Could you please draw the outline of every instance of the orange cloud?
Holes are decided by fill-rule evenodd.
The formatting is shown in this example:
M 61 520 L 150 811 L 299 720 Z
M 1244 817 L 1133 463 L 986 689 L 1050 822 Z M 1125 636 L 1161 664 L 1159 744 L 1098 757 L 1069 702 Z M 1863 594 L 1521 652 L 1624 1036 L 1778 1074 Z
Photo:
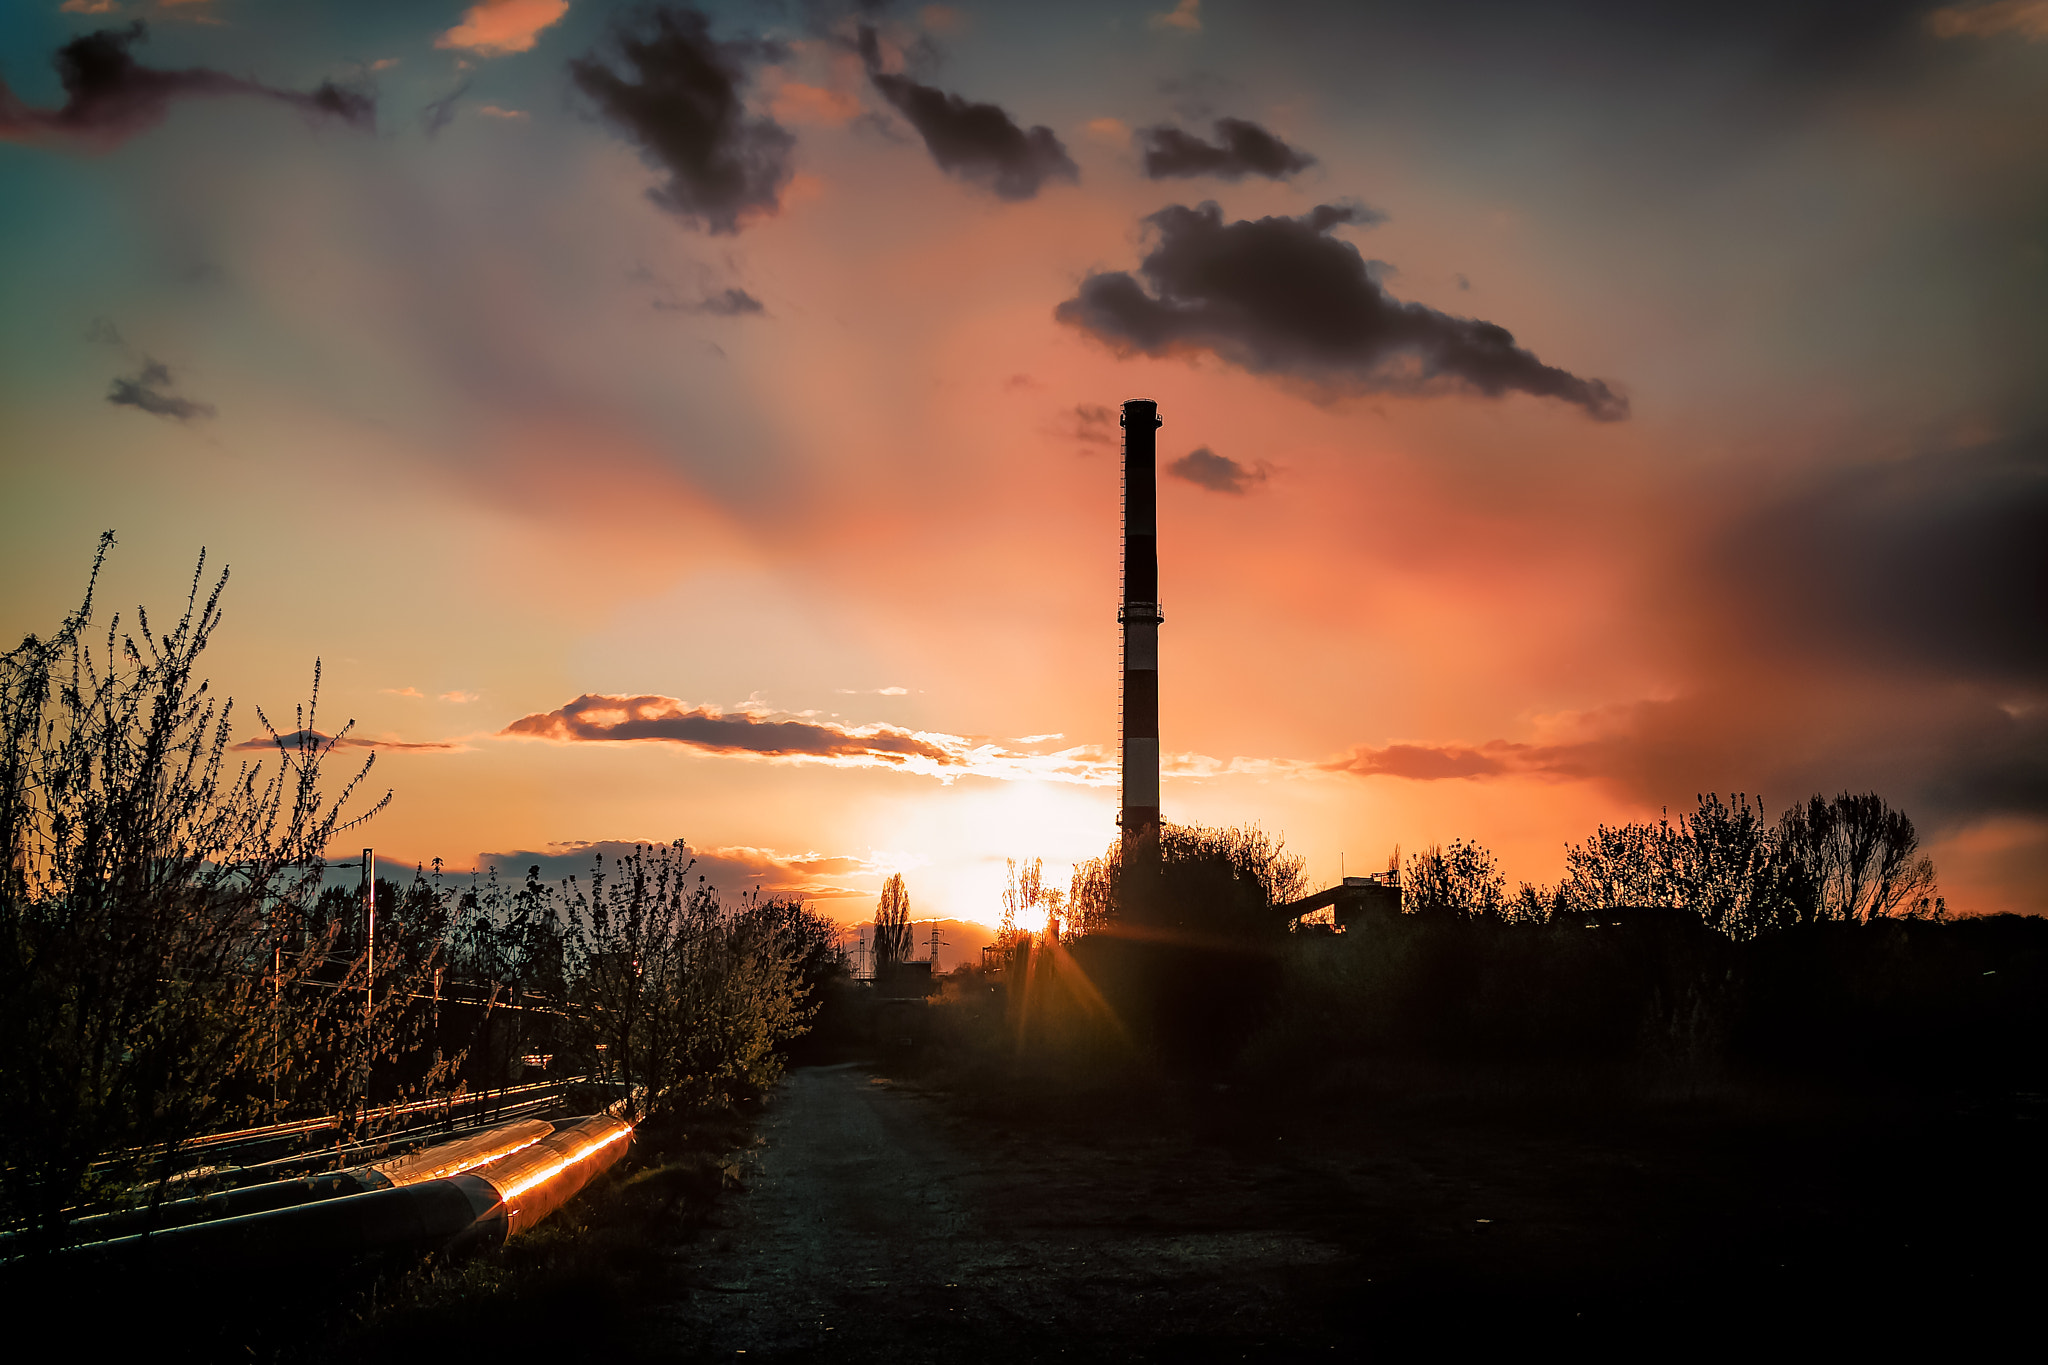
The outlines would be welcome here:
M 771 114 L 780 122 L 838 127 L 847 124 L 861 112 L 859 101 L 850 95 L 829 89 L 792 81 L 783 84 L 777 89 L 771 102 Z
M 1513 773 L 1553 773 L 1561 750 L 1497 740 L 1477 746 L 1414 744 L 1399 743 L 1377 748 L 1367 745 L 1356 746 L 1349 755 L 1317 765 L 1322 769 L 1362 776 L 1383 776 L 1422 781 L 1502 776 Z
M 526 52 L 534 46 L 539 33 L 559 20 L 568 10 L 567 0 L 481 0 L 465 12 L 462 22 L 437 37 L 434 46 L 439 49 L 459 49 L 485 56 L 498 56 Z
M 2006 33 L 2014 33 L 2032 40 L 2048 39 L 2048 0 L 1996 0 L 1987 4 L 1947 6 L 1928 14 L 1928 28 L 1938 37 L 1948 39 L 1964 37 L 1991 37 Z
M 666 741 L 712 752 L 748 754 L 774 758 L 868 761 L 899 765 L 916 758 L 941 766 L 957 766 L 962 760 L 946 746 L 897 727 L 875 725 L 852 728 L 804 719 L 774 719 L 749 711 L 727 713 L 714 706 L 690 706 L 674 698 L 656 695 L 624 696 L 586 694 L 552 712 L 529 714 L 506 728 L 504 734 L 573 742 Z
M 787 896 L 810 900 L 873 898 L 880 878 L 895 869 L 890 863 L 852 855 L 821 854 L 815 850 L 792 854 L 746 845 L 706 848 L 685 846 L 695 872 L 726 895 L 753 890 L 772 896 Z M 518 873 L 529 867 L 538 868 L 543 880 L 553 881 L 572 876 L 588 878 L 601 861 L 614 870 L 637 851 L 659 847 L 663 841 L 577 840 L 550 843 L 543 848 L 479 852 L 474 863 L 478 870 L 496 868 Z M 848 886 L 847 878 L 866 879 L 868 886 Z
M 1046 754 L 1011 748 L 985 739 L 885 725 L 846 726 L 812 712 L 781 714 L 753 705 L 730 713 L 716 706 L 693 706 L 671 697 L 587 694 L 556 710 L 522 717 L 501 732 L 501 737 L 539 739 L 567 743 L 660 741 L 710 753 L 841 767 L 890 769 L 935 777 L 948 784 L 962 776 L 1100 787 L 1113 786 L 1121 779 L 1118 755 L 1111 746 L 1084 743 Z M 1162 775 L 1177 779 L 1204 779 L 1243 775 L 1281 775 L 1313 768 L 1343 770 L 1347 760 L 1318 765 L 1282 758 L 1217 758 L 1192 751 L 1163 754 Z M 1032 747 L 1061 735 L 1026 736 L 1013 743 Z

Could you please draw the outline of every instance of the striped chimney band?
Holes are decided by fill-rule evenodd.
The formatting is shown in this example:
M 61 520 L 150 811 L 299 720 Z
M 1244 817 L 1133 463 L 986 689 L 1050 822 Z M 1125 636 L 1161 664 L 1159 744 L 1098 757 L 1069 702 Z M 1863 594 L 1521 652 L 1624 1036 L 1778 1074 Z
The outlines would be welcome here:
M 1148 831 L 1156 834 L 1160 822 L 1158 628 L 1163 618 L 1159 605 L 1157 539 L 1156 430 L 1161 425 L 1156 403 L 1147 399 L 1124 402 L 1121 421 L 1124 433 L 1124 545 L 1123 592 L 1119 615 L 1123 636 L 1120 824 L 1126 841 Z

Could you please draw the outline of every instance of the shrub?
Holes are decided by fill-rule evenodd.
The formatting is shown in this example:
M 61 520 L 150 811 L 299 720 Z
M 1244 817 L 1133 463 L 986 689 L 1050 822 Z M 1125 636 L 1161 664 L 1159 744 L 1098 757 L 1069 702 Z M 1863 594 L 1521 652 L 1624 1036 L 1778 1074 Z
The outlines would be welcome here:
M 344 814 L 370 762 L 328 799 L 321 771 L 336 742 L 314 729 L 319 681 L 291 736 L 264 724 L 275 761 L 229 767 L 232 702 L 217 702 L 195 669 L 220 622 L 225 572 L 202 600 L 203 556 L 180 619 L 161 633 L 140 610 L 132 633 L 113 620 L 99 649 L 88 640 L 94 589 L 48 640 L 32 636 L 0 659 L 0 1026 L 0 1174 L 11 1207 L 53 1239 L 80 1201 L 119 1194 L 149 1172 L 167 1177 L 180 1145 L 208 1129 L 308 1102 L 365 1094 L 371 1063 L 394 1052 L 418 971 L 431 968 L 431 953 L 338 954 L 315 912 L 327 844 L 383 806 Z M 91 584 L 113 540 L 103 536 Z
M 796 901 L 750 899 L 728 908 L 702 878 L 690 879 L 694 862 L 680 841 L 669 847 L 638 848 L 608 871 L 600 856 L 586 893 L 571 883 L 569 913 L 578 958 L 569 1017 L 596 1073 L 624 1087 L 641 1116 L 729 1102 L 773 1083 L 783 1066 L 777 1047 L 804 1031 L 814 996 L 840 967 L 831 925 Z

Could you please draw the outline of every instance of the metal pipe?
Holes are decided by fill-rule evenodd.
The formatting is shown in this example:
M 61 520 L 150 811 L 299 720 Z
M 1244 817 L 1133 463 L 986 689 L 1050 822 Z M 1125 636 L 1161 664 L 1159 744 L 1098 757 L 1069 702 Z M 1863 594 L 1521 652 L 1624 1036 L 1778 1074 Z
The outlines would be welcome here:
M 490 1107 L 484 1101 L 557 1090 L 589 1080 L 586 1075 L 559 1079 L 535 1082 L 483 1092 L 472 1092 L 459 1099 L 443 1097 L 387 1106 L 372 1110 L 364 1118 L 365 1122 L 381 1122 L 415 1114 L 450 1109 Z M 347 1116 L 337 1114 L 204 1135 L 183 1144 L 180 1151 L 187 1154 L 220 1144 L 231 1144 L 260 1139 L 300 1136 L 341 1127 Z M 519 1008 L 500 1005 L 498 1009 Z M 128 1155 L 144 1149 L 133 1149 Z
M 373 1190 L 86 1244 L 72 1249 L 75 1254 L 120 1261 L 149 1260 L 188 1266 L 204 1263 L 225 1271 L 235 1267 L 346 1259 L 364 1253 L 429 1250 L 476 1241 L 493 1246 L 503 1241 L 504 1210 L 495 1186 L 466 1173 L 414 1185 Z
M 402 1186 L 461 1173 L 499 1160 L 522 1149 L 547 1140 L 554 1132 L 555 1125 L 545 1120 L 531 1119 L 502 1125 L 453 1141 L 436 1144 L 401 1156 L 374 1163 L 368 1167 L 394 1186 Z
M 628 1150 L 633 1128 L 616 1117 L 601 1115 L 579 1121 L 515 1151 L 461 1173 L 162 1230 L 111 1239 L 73 1248 L 76 1253 L 112 1258 L 153 1257 L 223 1265 L 276 1264 L 345 1259 L 362 1254 L 493 1247 L 549 1216 Z
M 628 1149 L 633 1130 L 624 1120 L 610 1115 L 598 1115 L 558 1131 L 536 1143 L 470 1173 L 496 1186 L 507 1209 L 506 1238 L 532 1227 L 569 1200 Z
M 501 1125 L 384 1161 L 292 1179 L 271 1181 L 163 1203 L 154 1207 L 81 1217 L 72 1224 L 75 1232 L 99 1241 L 149 1228 L 161 1230 L 212 1220 L 272 1211 L 318 1201 L 408 1185 L 458 1174 L 500 1159 L 552 1135 L 555 1125 L 544 1120 L 531 1119 Z

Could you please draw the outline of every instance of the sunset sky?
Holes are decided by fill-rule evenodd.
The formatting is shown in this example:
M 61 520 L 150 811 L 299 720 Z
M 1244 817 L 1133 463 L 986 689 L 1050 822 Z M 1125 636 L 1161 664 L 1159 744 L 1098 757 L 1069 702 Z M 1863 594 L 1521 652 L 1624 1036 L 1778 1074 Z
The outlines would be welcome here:
M 1115 834 L 1119 402 L 1160 403 L 1161 714 L 1169 821 L 1264 825 L 1328 882 L 1434 840 L 1478 839 L 1514 881 L 1555 881 L 1567 842 L 1712 791 L 1760 793 L 1772 814 L 1810 793 L 1876 789 L 1915 818 L 1954 909 L 2041 911 L 2048 876 L 2048 0 L 1345 4 L 1235 3 L 620 6 L 594 0 L 16 0 L 0 10 L 0 629 L 47 631 L 78 598 L 99 531 L 116 531 L 101 609 L 173 611 L 200 550 L 234 572 L 209 672 L 253 737 L 258 706 L 286 731 L 321 659 L 320 730 L 354 719 L 395 799 L 362 838 L 390 859 L 569 870 L 592 844 L 687 839 L 726 889 L 797 890 L 850 921 L 900 869 L 917 913 L 993 919 L 1006 857 L 1042 856 L 1054 882 Z

